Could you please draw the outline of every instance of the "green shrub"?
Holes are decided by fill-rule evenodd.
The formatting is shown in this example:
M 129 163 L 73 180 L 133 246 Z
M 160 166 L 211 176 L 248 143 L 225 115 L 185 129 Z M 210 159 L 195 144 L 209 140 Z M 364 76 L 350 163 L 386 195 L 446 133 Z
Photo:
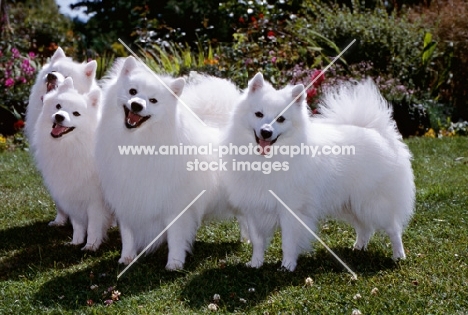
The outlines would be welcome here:
M 468 14 L 468 2 L 461 0 L 445 0 L 432 3 L 430 7 L 418 10 L 421 13 L 414 13 L 412 15 L 421 16 L 426 25 L 434 27 L 434 39 L 439 42 L 440 50 L 445 52 L 445 56 L 437 56 L 436 65 L 440 72 L 446 72 L 448 77 L 440 81 L 440 97 L 442 101 L 453 104 L 453 115 L 452 119 L 456 121 L 460 119 L 468 120 L 468 56 L 466 52 L 468 51 L 468 20 L 466 17 Z
M 354 39 L 358 40 L 344 57 L 349 65 L 361 62 L 371 62 L 376 73 L 386 73 L 399 78 L 407 84 L 412 84 L 412 76 L 415 72 L 423 49 L 423 40 L 425 31 L 419 23 L 410 23 L 405 15 L 399 16 L 395 14 L 389 15 L 383 7 L 372 10 L 361 8 L 355 4 L 352 9 L 345 7 L 320 5 L 312 1 L 304 1 L 304 7 L 303 16 L 290 26 L 300 40 L 306 40 L 315 33 L 321 34 L 340 47 L 344 47 Z

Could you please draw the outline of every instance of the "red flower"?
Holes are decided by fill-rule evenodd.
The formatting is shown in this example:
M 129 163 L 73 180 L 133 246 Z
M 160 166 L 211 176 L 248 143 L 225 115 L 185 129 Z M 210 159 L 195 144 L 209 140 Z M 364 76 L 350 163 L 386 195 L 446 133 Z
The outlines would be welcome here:
M 245 21 L 243 17 L 241 17 L 243 16 L 239 17 L 238 21 L 240 21 L 238 22 L 242 24 L 245 23 Z
M 264 17 L 264 14 L 262 13 L 260 13 L 258 17 L 261 19 L 265 18 Z
M 318 93 L 316 88 L 312 87 L 314 88 L 310 88 L 307 92 L 307 102 L 309 102 L 309 103 L 316 97 Z
M 19 130 L 23 128 L 24 128 L 24 126 L 25 124 L 23 120 L 19 120 L 14 123 L 14 128 L 15 130 Z
M 273 37 L 275 37 L 275 32 L 271 30 L 269 30 L 267 34 L 267 36 L 268 38 Z
M 325 79 L 325 74 L 323 71 L 315 69 L 312 73 L 311 77 L 311 81 L 317 80 L 313 83 L 314 88 L 315 87 L 317 87 L 321 85 Z

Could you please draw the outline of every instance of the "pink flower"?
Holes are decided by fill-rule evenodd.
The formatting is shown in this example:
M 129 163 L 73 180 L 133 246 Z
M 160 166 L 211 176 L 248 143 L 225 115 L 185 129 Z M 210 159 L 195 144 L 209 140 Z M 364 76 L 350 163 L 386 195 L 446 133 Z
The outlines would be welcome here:
M 314 87 L 316 87 L 321 85 L 325 79 L 325 75 L 323 71 L 315 69 L 312 73 L 311 78 L 310 77 L 311 81 L 317 80 L 313 83 Z
M 275 63 L 277 59 L 277 57 L 272 57 L 271 60 L 272 63 Z
M 17 58 L 21 55 L 20 54 L 17 48 L 12 48 L 11 50 L 13 54 L 13 58 Z
M 9 88 L 13 86 L 15 82 L 14 82 L 13 78 L 9 78 L 5 80 L 5 85 L 8 89 Z
M 36 56 L 36 54 L 32 51 L 28 53 L 28 55 L 30 59 L 34 59 Z

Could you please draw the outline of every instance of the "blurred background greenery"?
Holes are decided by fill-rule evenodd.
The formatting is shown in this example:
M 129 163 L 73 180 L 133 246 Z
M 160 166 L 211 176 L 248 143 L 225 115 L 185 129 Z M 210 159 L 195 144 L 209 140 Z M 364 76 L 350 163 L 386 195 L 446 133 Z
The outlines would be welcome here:
M 180 76 L 194 70 L 231 79 L 242 89 L 258 70 L 277 87 L 292 83 L 308 83 L 355 38 L 357 43 L 325 74 L 325 78 L 308 90 L 308 103 L 314 110 L 323 90 L 340 82 L 356 80 L 370 76 L 377 82 L 383 94 L 393 104 L 395 120 L 403 136 L 427 135 L 431 137 L 467 134 L 468 107 L 466 94 L 468 90 L 468 58 L 465 52 L 468 45 L 468 2 L 461 0 L 303 0 L 262 1 L 206 0 L 113 1 L 103 0 L 75 1 L 69 9 L 85 11 L 85 18 L 65 16 L 59 13 L 59 7 L 54 0 L 1 1 L 0 78 L 0 133 L 4 135 L 17 134 L 21 130 L 30 89 L 35 79 L 35 74 L 59 46 L 70 56 L 79 61 L 94 59 L 99 63 L 98 78 L 102 77 L 115 58 L 128 55 L 119 38 L 128 44 L 158 72 Z

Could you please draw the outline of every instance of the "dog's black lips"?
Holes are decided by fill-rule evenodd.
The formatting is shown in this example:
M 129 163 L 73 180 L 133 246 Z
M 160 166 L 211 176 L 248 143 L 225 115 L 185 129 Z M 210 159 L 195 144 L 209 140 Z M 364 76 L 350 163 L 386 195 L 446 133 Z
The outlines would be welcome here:
M 253 131 L 254 131 L 255 139 L 256 139 L 256 143 L 259 144 L 260 139 L 256 134 L 255 128 Z M 275 139 L 271 141 L 270 145 L 273 145 L 277 140 L 281 134 L 279 135 L 275 138 Z
M 128 109 L 127 106 L 123 105 L 125 116 L 125 125 L 128 129 L 137 128 L 144 122 L 150 118 L 151 116 L 152 115 L 142 116 L 141 116 Z M 128 117 L 131 112 L 134 115 L 141 117 L 136 124 L 133 125 L 128 122 Z
M 76 128 L 74 127 L 63 127 L 66 128 L 64 132 L 62 132 L 59 134 L 54 134 L 52 130 L 51 135 L 54 138 L 59 138 L 68 133 L 74 130 Z M 55 129 L 57 125 L 55 122 L 52 127 L 52 129 Z

